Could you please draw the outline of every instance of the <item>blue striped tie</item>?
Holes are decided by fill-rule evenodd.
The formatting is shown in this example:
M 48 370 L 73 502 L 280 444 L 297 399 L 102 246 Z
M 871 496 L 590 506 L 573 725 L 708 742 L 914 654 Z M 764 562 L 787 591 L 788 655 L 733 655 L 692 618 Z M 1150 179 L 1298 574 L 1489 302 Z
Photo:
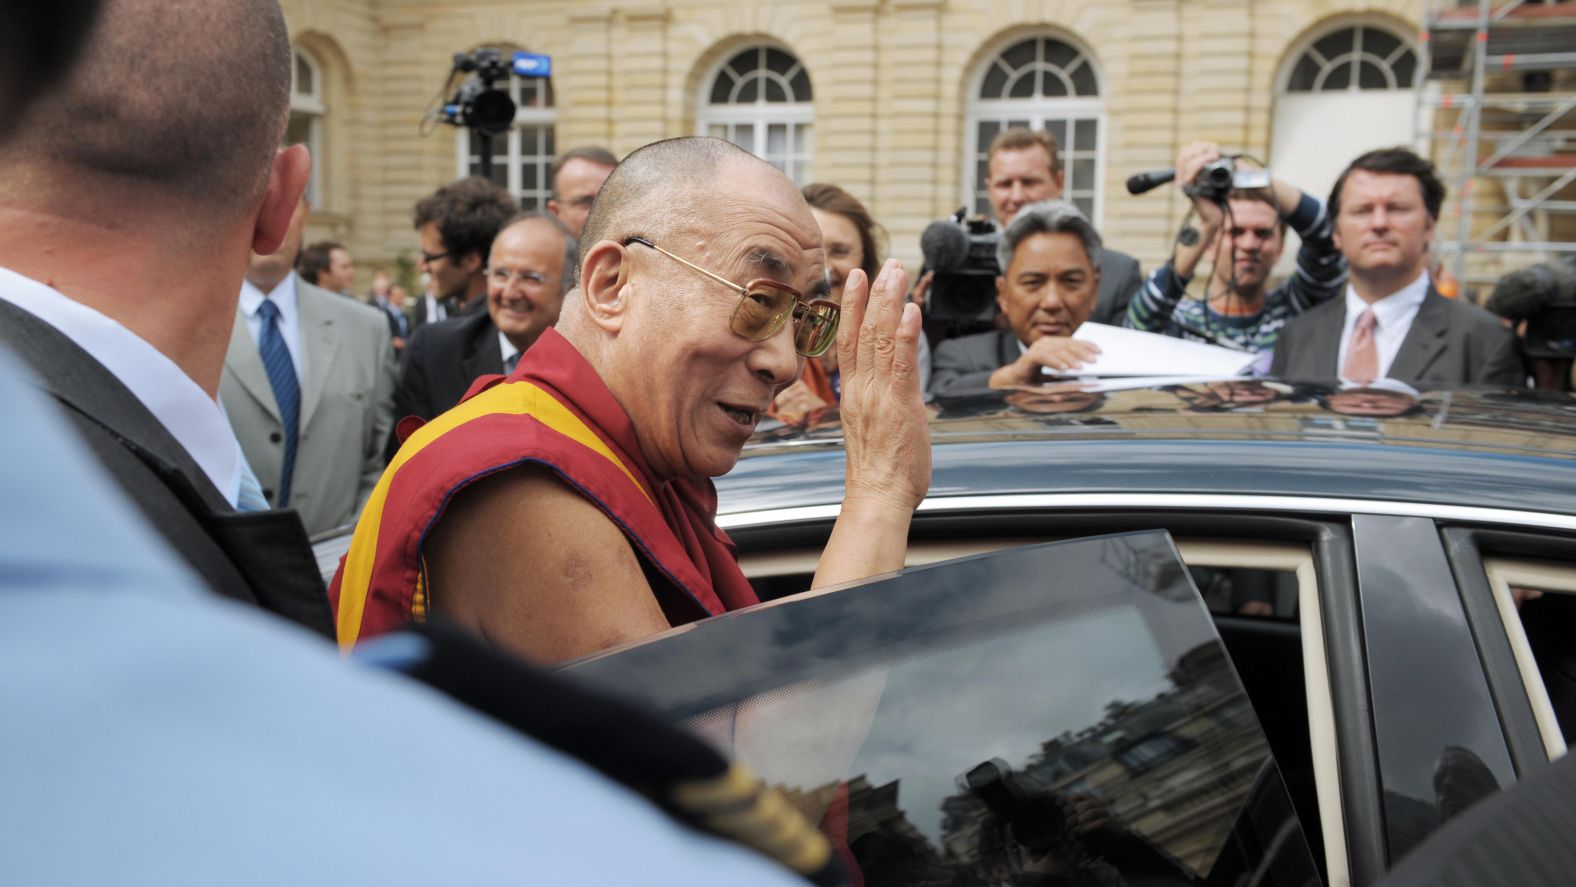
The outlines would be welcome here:
M 279 488 L 274 502 L 275 508 L 285 508 L 288 504 L 299 432 L 300 388 L 290 352 L 280 332 L 278 323 L 279 309 L 271 300 L 265 299 L 257 310 L 263 321 L 258 341 L 259 351 L 284 424 L 284 452 L 280 473 Z

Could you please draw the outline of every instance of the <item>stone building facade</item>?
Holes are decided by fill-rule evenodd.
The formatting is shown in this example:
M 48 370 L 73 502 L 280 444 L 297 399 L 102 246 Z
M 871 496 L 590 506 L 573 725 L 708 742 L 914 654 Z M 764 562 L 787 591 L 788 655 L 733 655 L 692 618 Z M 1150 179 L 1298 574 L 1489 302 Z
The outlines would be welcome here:
M 976 186 L 981 151 L 996 128 L 1010 122 L 1044 123 L 1062 134 L 1070 194 L 1091 210 L 1110 244 L 1139 256 L 1147 268 L 1164 258 L 1185 206 L 1173 187 L 1131 198 L 1122 184 L 1134 172 L 1169 166 L 1180 144 L 1206 138 L 1264 159 L 1290 180 L 1301 172 L 1281 166 L 1340 162 L 1374 143 L 1410 142 L 1420 0 L 629 0 L 282 0 L 298 53 L 297 100 L 290 138 L 311 143 L 318 159 L 313 184 L 316 207 L 308 237 L 344 240 L 361 261 L 363 271 L 415 253 L 410 210 L 420 197 L 469 168 L 469 134 L 443 125 L 423 135 L 420 118 L 450 71 L 452 53 L 483 46 L 547 53 L 554 59 L 551 82 L 515 81 L 519 126 L 495 148 L 503 180 L 530 201 L 544 199 L 546 166 L 554 152 L 584 144 L 604 144 L 621 155 L 654 139 L 709 131 L 750 143 L 800 180 L 837 182 L 866 202 L 890 232 L 890 252 L 917 266 L 919 235 L 927 223 L 969 202 L 982 206 Z M 1309 168 L 1305 185 L 1320 194 L 1334 173 Z M 1340 108 L 1363 97 L 1380 102 L 1358 115 Z M 1340 148 L 1310 143 L 1309 131 L 1338 140 Z

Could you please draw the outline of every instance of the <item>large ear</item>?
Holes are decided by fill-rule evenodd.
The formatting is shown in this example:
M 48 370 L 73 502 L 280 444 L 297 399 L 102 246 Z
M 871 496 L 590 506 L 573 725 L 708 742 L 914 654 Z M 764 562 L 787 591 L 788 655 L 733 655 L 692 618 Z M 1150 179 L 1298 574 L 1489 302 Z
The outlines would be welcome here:
M 997 294 L 996 301 L 1000 312 L 1004 314 L 1007 313 L 1006 293 L 1006 281 L 1004 276 L 998 275 L 995 279 L 995 285 Z
M 581 267 L 581 288 L 589 315 L 595 324 L 606 331 L 615 333 L 621 330 L 630 306 L 628 295 L 632 262 L 627 247 L 611 240 L 601 240 L 585 253 Z
M 299 144 L 277 150 L 273 159 L 265 192 L 254 223 L 252 252 L 258 255 L 270 255 L 279 249 L 285 238 L 295 211 L 310 178 L 312 159 L 306 146 Z

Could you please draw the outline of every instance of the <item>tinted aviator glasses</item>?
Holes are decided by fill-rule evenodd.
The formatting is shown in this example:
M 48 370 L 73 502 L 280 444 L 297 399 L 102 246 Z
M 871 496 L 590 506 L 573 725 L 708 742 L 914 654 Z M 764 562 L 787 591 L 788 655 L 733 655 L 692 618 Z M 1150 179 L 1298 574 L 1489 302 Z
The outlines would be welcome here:
M 778 332 L 791 317 L 794 323 L 794 346 L 797 353 L 807 357 L 816 357 L 826 352 L 834 342 L 840 316 L 840 308 L 837 303 L 824 299 L 805 300 L 797 290 L 780 282 L 766 278 L 753 279 L 742 286 L 675 255 L 643 238 L 631 237 L 624 241 L 624 246 L 639 243 L 660 253 L 740 294 L 740 299 L 731 317 L 730 328 L 736 333 L 753 341 L 764 341 Z

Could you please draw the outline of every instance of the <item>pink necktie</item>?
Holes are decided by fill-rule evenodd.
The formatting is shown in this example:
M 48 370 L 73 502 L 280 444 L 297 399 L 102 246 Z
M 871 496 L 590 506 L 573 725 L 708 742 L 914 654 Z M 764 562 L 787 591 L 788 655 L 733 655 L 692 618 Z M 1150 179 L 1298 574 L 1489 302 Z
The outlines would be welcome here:
M 1372 308 L 1367 308 L 1358 318 L 1354 332 L 1349 343 L 1347 357 L 1341 374 L 1344 379 L 1361 384 L 1368 384 L 1377 378 L 1379 359 L 1373 334 L 1377 321 Z

